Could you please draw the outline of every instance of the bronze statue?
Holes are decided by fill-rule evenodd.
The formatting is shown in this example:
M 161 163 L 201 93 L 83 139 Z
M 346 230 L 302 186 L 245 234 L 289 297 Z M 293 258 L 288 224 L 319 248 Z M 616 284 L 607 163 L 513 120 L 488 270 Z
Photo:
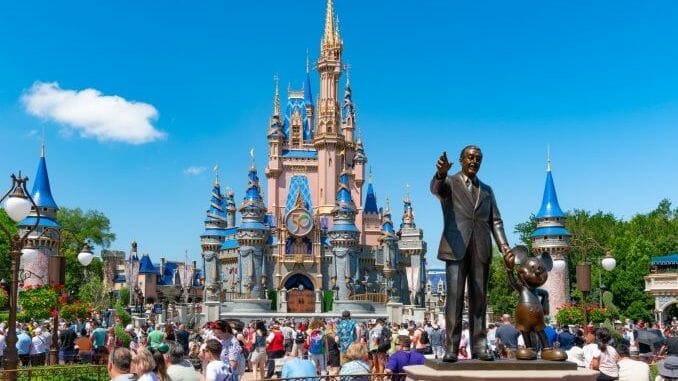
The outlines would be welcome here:
M 567 360 L 567 354 L 558 347 L 554 348 L 549 347 L 547 338 L 544 330 L 545 326 L 544 317 L 549 312 L 548 301 L 548 291 L 538 288 L 547 281 L 547 272 L 552 269 L 553 263 L 551 256 L 546 252 L 537 257 L 529 257 L 527 248 L 521 245 L 512 249 L 515 256 L 515 263 L 520 265 L 517 278 L 514 272 L 512 263 L 506 263 L 509 282 L 513 288 L 520 293 L 519 299 L 515 314 L 516 326 L 523 336 L 525 347 L 517 349 L 516 358 L 522 360 L 534 360 L 538 357 L 532 341 L 531 333 L 535 332 L 542 346 L 541 358 L 545 360 L 558 361 L 563 361 Z
M 445 314 L 447 330 L 447 352 L 442 361 L 449 362 L 456 362 L 462 328 L 462 314 L 464 306 L 464 291 L 468 279 L 469 323 L 472 357 L 483 360 L 490 361 L 495 358 L 488 352 L 485 333 L 486 319 L 487 293 L 490 262 L 492 258 L 492 236 L 503 254 L 507 265 L 513 265 L 514 258 L 507 241 L 502 222 L 492 189 L 487 185 L 478 180 L 477 175 L 482 162 L 482 153 L 479 147 L 471 145 L 464 148 L 460 155 L 461 171 L 451 176 L 446 175 L 452 165 L 448 160 L 445 151 L 440 157 L 436 165 L 437 172 L 431 182 L 431 191 L 440 200 L 443 212 L 444 226 L 438 252 L 438 259 L 446 262 L 447 297 Z

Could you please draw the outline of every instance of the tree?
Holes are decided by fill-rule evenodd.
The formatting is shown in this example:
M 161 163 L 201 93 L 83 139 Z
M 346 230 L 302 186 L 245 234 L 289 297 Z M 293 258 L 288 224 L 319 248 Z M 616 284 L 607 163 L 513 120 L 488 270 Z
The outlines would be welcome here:
M 109 306 L 109 296 L 105 289 L 103 282 L 100 278 L 94 277 L 90 277 L 83 286 L 79 289 L 78 296 L 81 301 L 89 304 L 96 311 L 101 311 Z
M 87 273 L 87 277 L 103 278 L 103 265 L 101 261 L 94 261 L 85 269 L 78 261 L 77 257 L 81 250 L 85 241 L 90 242 L 102 248 L 108 248 L 116 235 L 110 231 L 110 221 L 104 214 L 98 211 L 91 211 L 84 212 L 79 208 L 62 208 L 58 211 L 57 220 L 62 228 L 60 253 L 66 257 L 66 290 L 76 290 L 82 285 L 82 281 Z
M 509 284 L 507 272 L 502 255 L 495 248 L 493 251 L 493 257 L 490 266 L 490 276 L 488 288 L 488 303 L 492 308 L 495 316 L 499 316 L 506 313 L 513 315 L 518 299 L 518 294 Z
M 12 271 L 10 251 L 10 242 L 8 242 L 5 234 L 0 233 L 0 279 L 4 279 L 9 282 L 12 280 Z M 16 224 L 9 218 L 4 209 L 0 208 L 0 224 L 12 234 L 16 233 Z

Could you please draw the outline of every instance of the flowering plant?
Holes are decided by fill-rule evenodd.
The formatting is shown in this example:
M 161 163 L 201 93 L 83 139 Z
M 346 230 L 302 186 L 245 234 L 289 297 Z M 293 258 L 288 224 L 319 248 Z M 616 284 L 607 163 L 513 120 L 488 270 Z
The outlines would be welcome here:
M 9 297 L 7 293 L 4 289 L 0 289 L 0 309 L 4 309 L 7 308 L 9 301 Z
M 608 309 L 595 306 L 590 307 L 592 308 L 587 309 L 589 321 L 595 324 L 604 322 L 606 320 L 611 318 L 611 314 L 610 314 Z
M 556 315 L 556 319 L 559 325 L 562 326 L 566 324 L 569 325 L 583 325 L 585 322 L 585 316 L 583 308 L 581 306 L 570 304 L 566 304 L 559 307 Z
M 49 317 L 51 313 L 57 306 L 59 295 L 56 288 L 51 285 L 42 285 L 32 287 L 28 285 L 20 292 L 18 301 L 25 315 L 35 319 L 45 319 Z
M 60 316 L 67 320 L 72 320 L 76 318 L 84 319 L 90 316 L 93 310 L 90 303 L 83 302 L 76 300 L 68 304 L 61 305 Z

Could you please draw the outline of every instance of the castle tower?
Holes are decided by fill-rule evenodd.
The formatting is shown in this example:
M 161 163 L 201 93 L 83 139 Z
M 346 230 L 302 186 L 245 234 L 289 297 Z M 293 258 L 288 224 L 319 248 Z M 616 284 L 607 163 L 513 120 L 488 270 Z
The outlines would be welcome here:
M 554 266 L 548 277 L 548 281 L 541 287 L 549 292 L 550 314 L 553 318 L 557 312 L 556 308 L 570 301 L 568 268 L 567 263 L 567 254 L 570 249 L 569 240 L 570 233 L 564 226 L 566 215 L 560 208 L 551 171 L 550 154 L 547 163 L 547 174 L 541 207 L 536 215 L 537 227 L 531 236 L 532 249 L 536 256 L 543 252 L 548 252 L 554 260 Z
M 320 215 L 328 215 L 332 213 L 334 201 L 333 197 L 337 192 L 337 174 L 343 163 L 340 163 L 339 154 L 344 148 L 345 140 L 340 130 L 340 109 L 338 101 L 338 81 L 341 74 L 341 58 L 343 46 L 335 19 L 333 5 L 333 0 L 327 0 L 325 28 L 321 43 L 320 56 L 317 63 L 317 68 L 320 75 L 320 86 L 318 106 L 317 133 L 314 140 L 314 145 L 318 154 L 318 177 L 320 192 L 318 211 Z
M 373 185 L 373 178 L 372 178 L 371 169 L 368 178 L 368 184 L 362 216 L 362 229 L 361 244 L 371 246 L 377 246 L 379 242 L 379 238 L 381 235 L 381 218 L 379 209 L 377 204 L 377 200 Z
M 248 174 L 248 185 L 243 202 L 238 210 L 241 214 L 242 219 L 236 235 L 239 247 L 240 285 L 240 292 L 249 294 L 252 299 L 258 299 L 262 298 L 261 277 L 268 272 L 263 268 L 266 242 L 268 238 L 270 229 L 265 223 L 267 209 L 263 202 L 256 168 L 253 161 Z
M 348 300 L 349 296 L 349 285 L 351 282 L 352 270 L 357 268 L 357 251 L 359 232 L 355 224 L 355 219 L 356 207 L 351 196 L 349 181 L 349 174 L 345 168 L 341 174 L 339 184 L 339 189 L 336 196 L 336 205 L 333 211 L 334 222 L 328 233 L 330 238 L 335 265 L 333 283 L 336 282 L 337 300 Z
M 390 295 L 393 301 L 398 301 L 402 300 L 403 296 L 407 295 L 407 287 L 398 287 L 403 279 L 402 275 L 397 270 L 400 259 L 398 253 L 397 237 L 395 233 L 391 216 L 390 207 L 387 201 L 387 205 L 383 213 L 381 229 L 381 235 L 379 238 L 379 250 L 383 256 L 384 260 L 384 269 L 383 271 L 387 281 L 393 281 L 394 289 L 394 294 Z M 405 291 L 403 295 L 402 291 Z
M 210 206 L 206 213 L 206 218 L 204 222 L 205 231 L 201 236 L 201 247 L 206 269 L 205 279 L 206 285 L 213 285 L 217 282 L 218 266 L 218 260 L 217 255 L 220 248 L 225 240 L 225 231 L 229 226 L 229 220 L 225 205 L 224 198 L 221 192 L 219 178 L 217 173 L 211 193 Z
M 411 200 L 407 191 L 403 199 L 403 216 L 398 235 L 400 238 L 398 242 L 399 249 L 402 260 L 401 264 L 403 272 L 407 274 L 407 286 L 409 290 L 409 303 L 423 306 L 426 277 L 426 268 L 425 255 L 427 250 L 426 243 L 423 239 L 423 230 L 417 227 L 414 220 L 414 213 Z
M 157 287 L 159 271 L 153 264 L 148 254 L 149 253 L 144 253 L 139 262 L 138 277 L 137 283 L 144 299 L 143 302 L 146 303 L 157 300 Z
M 61 235 L 61 227 L 57 221 L 57 215 L 58 207 L 52 195 L 45 156 L 45 146 L 43 142 L 40 158 L 31 193 L 33 199 L 39 210 L 40 218 L 38 226 L 28 237 L 26 246 L 37 249 L 21 256 L 21 266 L 27 274 L 32 274 L 24 281 L 24 285 L 36 286 L 44 284 L 63 284 L 64 279 L 56 272 L 49 273 L 48 268 L 58 266 L 57 261 L 64 260 L 59 254 Z M 32 208 L 29 216 L 19 224 L 19 229 L 24 232 L 33 228 L 37 218 L 36 208 Z

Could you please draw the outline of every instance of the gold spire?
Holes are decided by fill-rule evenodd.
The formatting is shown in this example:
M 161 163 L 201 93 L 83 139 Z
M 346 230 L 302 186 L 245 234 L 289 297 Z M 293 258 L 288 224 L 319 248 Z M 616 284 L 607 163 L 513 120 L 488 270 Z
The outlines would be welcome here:
M 278 83 L 279 79 L 277 74 L 275 74 L 274 77 L 275 87 L 274 100 L 274 104 L 273 115 L 275 116 L 279 116 L 280 114 L 280 103 L 279 88 Z
M 334 45 L 340 43 L 339 30 L 338 23 L 338 19 L 335 20 L 334 12 L 333 7 L 333 0 L 327 0 L 326 14 L 325 27 L 324 33 L 322 41 L 324 45 Z

